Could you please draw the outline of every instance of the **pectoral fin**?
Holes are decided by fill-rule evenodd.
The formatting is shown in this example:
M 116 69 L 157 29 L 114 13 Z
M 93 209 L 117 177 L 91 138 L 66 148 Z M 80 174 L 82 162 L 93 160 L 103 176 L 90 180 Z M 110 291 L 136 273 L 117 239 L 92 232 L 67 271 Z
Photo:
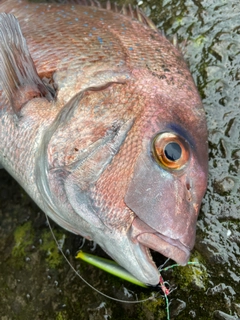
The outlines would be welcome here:
M 10 103 L 14 112 L 18 115 L 24 105 L 30 100 L 37 97 L 44 97 L 49 101 L 53 99 L 54 93 L 51 88 L 48 88 L 39 77 L 28 49 L 26 41 L 21 31 L 21 29 L 17 19 L 12 14 L 0 13 L 0 70 L 1 68 L 0 77 L 0 84 Z

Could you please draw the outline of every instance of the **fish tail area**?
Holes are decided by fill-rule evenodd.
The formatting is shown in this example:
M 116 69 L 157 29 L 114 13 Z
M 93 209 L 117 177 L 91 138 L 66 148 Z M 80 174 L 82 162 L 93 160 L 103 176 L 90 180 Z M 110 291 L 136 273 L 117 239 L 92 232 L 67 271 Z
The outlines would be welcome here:
M 14 112 L 18 115 L 24 105 L 30 100 L 37 97 L 44 97 L 50 102 L 54 97 L 54 93 L 51 88 L 48 88 L 39 77 L 28 49 L 26 41 L 22 33 L 17 19 L 12 14 L 0 13 L 0 67 L 1 71 L 0 76 L 0 84 L 10 103 Z

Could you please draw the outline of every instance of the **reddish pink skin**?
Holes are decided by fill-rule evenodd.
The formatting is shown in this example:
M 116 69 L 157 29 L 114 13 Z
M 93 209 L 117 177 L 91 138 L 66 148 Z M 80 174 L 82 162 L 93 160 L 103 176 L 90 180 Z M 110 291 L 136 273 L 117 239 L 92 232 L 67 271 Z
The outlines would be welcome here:
M 61 225 L 71 231 L 96 240 L 115 259 L 143 282 L 156 284 L 159 280 L 157 273 L 151 278 L 149 266 L 143 271 L 136 270 L 137 264 L 131 260 L 131 249 L 111 247 L 105 242 L 115 241 L 120 243 L 125 238 L 143 251 L 146 260 L 144 245 L 165 254 L 180 263 L 185 264 L 189 255 L 189 251 L 194 245 L 196 222 L 202 198 L 206 189 L 207 175 L 207 133 L 205 116 L 201 101 L 189 71 L 181 54 L 165 37 L 139 22 L 110 11 L 88 7 L 66 5 L 30 4 L 13 0 L 0 2 L 0 12 L 13 13 L 18 19 L 30 52 L 40 78 L 53 78 L 58 87 L 57 100 L 53 103 L 43 98 L 32 99 L 21 109 L 21 118 L 17 118 L 4 93 L 0 91 L 0 162 L 19 182 L 42 209 Z M 151 154 L 151 142 L 157 133 L 176 126 L 184 129 L 192 144 L 190 163 L 180 172 L 166 172 L 156 163 Z M 47 177 L 52 201 L 61 214 L 49 212 L 49 206 L 36 185 L 36 155 L 41 146 L 44 134 L 67 103 L 78 93 L 89 87 L 103 87 L 96 91 L 86 91 L 83 95 L 80 105 L 70 120 L 59 124 L 50 140 L 46 151 Z M 94 143 L 104 138 L 115 123 L 121 124 L 131 122 L 115 155 L 110 157 L 101 174 L 97 174 L 99 163 L 104 162 L 105 156 L 102 149 L 69 175 L 64 181 L 62 177 L 73 164 L 79 160 L 79 150 L 89 150 Z M 88 211 L 86 222 L 84 215 L 73 219 L 79 199 L 78 194 L 83 192 L 88 208 L 91 206 L 93 214 Z M 107 232 L 113 233 L 113 238 L 107 239 Z M 186 252 L 177 246 L 177 242 L 186 248 Z M 191 190 L 186 186 L 191 182 Z M 148 260 L 147 265 L 153 264 Z

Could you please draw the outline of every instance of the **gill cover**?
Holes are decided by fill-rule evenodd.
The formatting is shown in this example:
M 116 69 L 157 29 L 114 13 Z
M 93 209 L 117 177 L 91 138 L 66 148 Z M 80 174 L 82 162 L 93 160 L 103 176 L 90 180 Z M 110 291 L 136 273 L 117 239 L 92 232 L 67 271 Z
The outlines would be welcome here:
M 41 147 L 38 152 L 36 164 L 36 171 L 37 185 L 40 193 L 47 206 L 48 213 L 52 219 L 66 229 L 77 234 L 80 234 L 88 238 L 92 238 L 91 225 L 103 229 L 102 223 L 95 213 L 95 209 L 88 192 L 91 186 L 96 182 L 119 149 L 132 126 L 134 121 L 133 117 L 127 120 L 121 119 L 115 120 L 108 126 L 102 129 L 99 136 L 96 130 L 96 137 L 92 136 L 87 143 L 87 147 L 83 148 L 80 142 L 85 139 L 84 134 L 86 126 L 84 121 L 88 121 L 89 117 L 85 108 L 81 103 L 85 96 L 93 91 L 103 90 L 103 86 L 88 88 L 79 93 L 68 102 L 60 112 L 43 136 Z M 75 153 L 68 156 L 68 146 L 74 141 Z M 80 130 L 71 135 L 71 129 L 74 126 Z M 110 83 L 104 85 L 104 89 L 112 85 L 111 81 Z M 94 131 L 94 125 L 89 129 Z M 65 160 L 61 161 L 62 155 Z

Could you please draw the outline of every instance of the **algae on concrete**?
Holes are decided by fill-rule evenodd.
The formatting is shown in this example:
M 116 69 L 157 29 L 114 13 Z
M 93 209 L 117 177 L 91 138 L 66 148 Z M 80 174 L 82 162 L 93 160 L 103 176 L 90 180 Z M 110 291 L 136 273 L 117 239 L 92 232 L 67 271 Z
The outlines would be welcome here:
M 50 268 L 55 268 L 59 266 L 63 261 L 63 257 L 61 253 L 58 248 L 59 245 L 61 249 L 62 248 L 64 244 L 66 236 L 63 230 L 61 233 L 61 230 L 57 231 L 55 230 L 53 231 L 56 238 L 58 242 L 58 247 L 49 229 L 43 232 L 41 241 L 40 250 L 41 251 L 45 253 L 46 260 Z
M 27 259 L 27 254 L 26 249 L 33 245 L 34 237 L 34 232 L 33 230 L 31 221 L 28 221 L 22 225 L 18 226 L 14 232 L 14 245 L 12 249 L 12 256 L 14 260 L 15 267 L 22 267 L 25 263 L 24 259 Z

